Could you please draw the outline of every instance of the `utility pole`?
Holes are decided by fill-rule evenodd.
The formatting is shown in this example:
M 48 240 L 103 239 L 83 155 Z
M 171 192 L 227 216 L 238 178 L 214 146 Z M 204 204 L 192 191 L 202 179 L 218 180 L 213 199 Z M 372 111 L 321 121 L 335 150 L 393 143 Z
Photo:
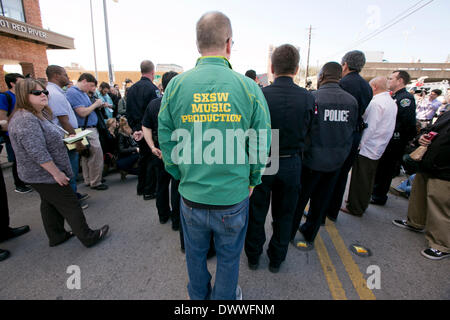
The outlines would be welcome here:
M 306 68 L 305 83 L 305 87 L 306 87 L 308 79 L 309 73 L 309 65 L 310 53 L 311 39 L 311 35 L 312 27 L 310 24 L 309 31 L 309 39 L 308 48 L 307 61 Z
M 90 3 L 91 19 L 92 37 L 93 43 L 94 58 L 95 72 L 95 76 L 98 81 L 98 73 L 97 69 L 96 52 L 95 41 L 94 30 L 93 15 L 92 4 L 92 0 L 90 0 Z
M 107 50 L 108 63 L 109 79 L 110 85 L 113 85 L 114 83 L 114 77 L 111 60 L 111 56 L 109 38 L 109 32 L 107 15 L 106 0 L 103 0 L 104 13 L 105 27 L 106 36 Z

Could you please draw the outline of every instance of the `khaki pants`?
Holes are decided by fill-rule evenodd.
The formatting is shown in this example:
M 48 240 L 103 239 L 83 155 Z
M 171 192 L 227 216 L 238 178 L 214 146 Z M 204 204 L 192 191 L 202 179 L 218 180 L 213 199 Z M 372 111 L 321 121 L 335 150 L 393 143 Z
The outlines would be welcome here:
M 348 199 L 347 209 L 357 215 L 362 215 L 368 207 L 372 193 L 379 160 L 372 160 L 359 154 L 353 165 Z
M 443 252 L 450 253 L 450 181 L 448 181 L 432 178 L 428 175 L 424 173 L 417 173 L 412 186 L 408 209 L 408 225 L 417 228 L 426 229 L 426 238 L 429 242 L 429 246 Z
M 85 184 L 93 187 L 97 186 L 101 184 L 103 168 L 103 164 L 104 162 L 102 149 L 100 143 L 99 136 L 98 132 L 96 128 L 88 128 L 93 132 L 87 136 L 90 146 L 89 148 L 90 154 L 88 158 L 84 157 L 81 157 L 81 162 L 84 180 Z

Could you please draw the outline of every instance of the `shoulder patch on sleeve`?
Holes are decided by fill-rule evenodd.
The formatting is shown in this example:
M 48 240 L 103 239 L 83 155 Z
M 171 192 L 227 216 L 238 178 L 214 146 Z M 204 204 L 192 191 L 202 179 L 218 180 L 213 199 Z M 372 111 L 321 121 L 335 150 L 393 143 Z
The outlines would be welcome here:
M 411 105 L 411 100 L 408 98 L 404 98 L 406 99 L 402 99 L 400 102 L 400 105 L 403 107 L 407 107 Z

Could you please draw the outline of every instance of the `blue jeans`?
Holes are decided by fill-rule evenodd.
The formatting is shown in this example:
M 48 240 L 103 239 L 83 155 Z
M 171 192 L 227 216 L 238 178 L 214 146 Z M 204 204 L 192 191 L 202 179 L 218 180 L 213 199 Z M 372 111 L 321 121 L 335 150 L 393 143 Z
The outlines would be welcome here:
M 79 169 L 79 155 L 78 153 L 75 149 L 73 150 L 68 151 L 68 154 L 73 174 L 72 178 L 71 178 L 69 183 L 74 193 L 77 193 L 77 177 Z
M 199 209 L 188 207 L 181 199 L 181 220 L 184 236 L 186 260 L 189 279 L 188 290 L 191 300 L 236 300 L 236 290 L 238 283 L 240 256 L 243 248 L 248 223 L 249 197 L 241 202 L 225 210 L 215 210 Z M 217 266 L 214 290 L 211 286 L 211 275 L 207 268 L 207 255 L 210 245 L 211 234 L 213 234 L 217 258 Z

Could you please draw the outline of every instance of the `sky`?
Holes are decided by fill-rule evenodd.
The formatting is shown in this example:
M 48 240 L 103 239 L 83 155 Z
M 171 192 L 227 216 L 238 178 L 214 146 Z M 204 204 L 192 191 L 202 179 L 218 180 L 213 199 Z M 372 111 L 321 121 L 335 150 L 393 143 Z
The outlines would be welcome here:
M 251 68 L 262 74 L 267 71 L 268 50 L 270 43 L 276 46 L 287 43 L 300 47 L 302 65 L 306 64 L 309 25 L 313 26 L 310 65 L 319 66 L 329 61 L 339 61 L 346 51 L 357 49 L 365 51 L 384 51 L 384 59 L 390 62 L 408 62 L 420 60 L 424 62 L 445 62 L 450 52 L 448 17 L 450 10 L 450 0 L 436 0 L 399 23 L 365 43 L 355 45 L 356 41 L 376 30 L 419 1 L 415 0 L 275 0 L 165 0 L 161 1 L 145 0 L 106 0 L 108 15 L 112 63 L 115 70 L 138 71 L 141 60 L 148 59 L 156 63 L 172 63 L 180 65 L 186 70 L 193 68 L 199 55 L 195 42 L 195 24 L 204 12 L 215 10 L 223 12 L 231 19 L 234 44 L 230 61 L 235 70 L 242 73 Z M 93 43 L 89 0 L 66 1 L 56 0 L 40 0 L 43 28 L 75 38 L 75 50 L 47 50 L 49 63 L 68 66 L 73 62 L 78 63 L 87 70 L 94 70 Z M 94 31 L 98 70 L 108 70 L 103 4 L 103 0 L 93 0 Z M 421 0 L 423 4 L 429 1 Z

